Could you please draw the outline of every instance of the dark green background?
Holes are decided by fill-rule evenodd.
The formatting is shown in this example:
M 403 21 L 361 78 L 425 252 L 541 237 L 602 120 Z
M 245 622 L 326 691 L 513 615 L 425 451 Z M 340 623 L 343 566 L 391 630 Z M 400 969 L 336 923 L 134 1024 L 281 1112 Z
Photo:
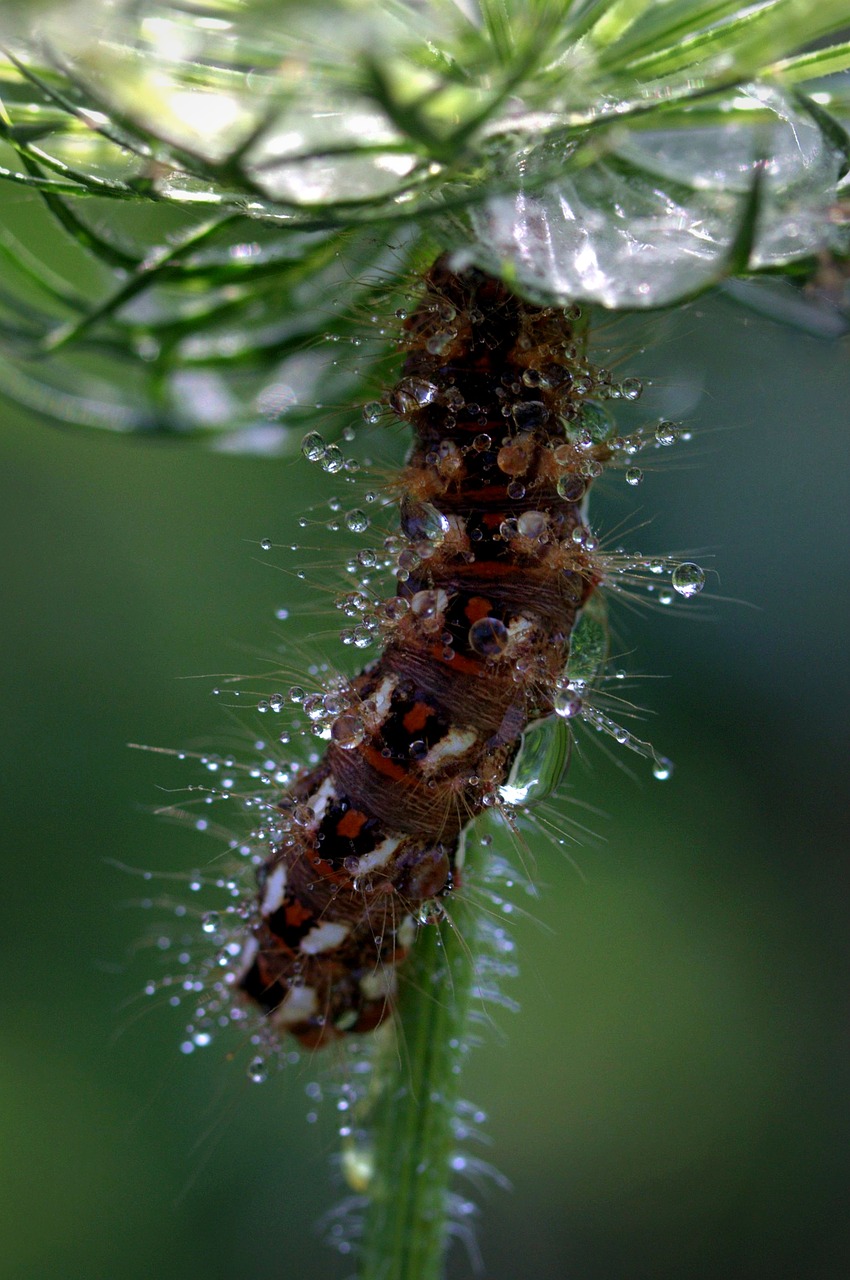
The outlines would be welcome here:
M 667 324 L 647 362 L 668 379 L 705 378 L 696 424 L 705 434 L 632 493 L 616 480 L 611 518 L 655 519 L 629 540 L 653 550 L 710 548 L 714 593 L 757 605 L 715 602 L 710 622 L 619 613 L 633 669 L 670 674 L 638 692 L 656 713 L 650 735 L 678 763 L 674 780 L 658 785 L 639 761 L 636 784 L 594 751 L 571 772 L 571 794 L 607 811 L 589 821 L 602 839 L 564 858 L 545 844 L 534 850 L 541 898 L 516 930 L 523 977 L 507 988 L 523 1005 L 518 1016 L 500 1012 L 463 1085 L 488 1114 L 493 1147 L 483 1152 L 515 1186 L 476 1194 L 487 1276 L 629 1280 L 639 1277 L 842 1277 L 848 1274 L 846 1203 L 845 909 L 848 680 L 848 347 L 801 337 L 715 297 Z M 315 1221 L 342 1193 L 330 1189 L 333 1115 L 308 1125 L 306 1087 L 321 1070 L 308 1062 L 257 1086 L 247 1083 L 239 1042 L 181 1057 L 182 1014 L 136 998 L 155 965 L 132 954 L 149 921 L 125 904 L 142 890 L 104 860 L 181 873 L 218 852 L 216 844 L 158 822 L 145 811 L 187 778 L 176 762 L 127 751 L 127 741 L 174 745 L 217 740 L 222 711 L 194 674 L 259 668 L 280 637 L 273 610 L 296 599 L 297 584 L 267 566 L 293 564 L 283 551 L 259 563 L 258 539 L 294 540 L 298 512 L 331 493 L 327 478 L 307 466 L 52 429 L 4 409 L 0 453 L 3 577 L 2 606 L 3 960 L 1 1274 L 17 1280 L 263 1280 L 349 1275 L 352 1268 L 317 1243 Z M 459 1253 L 452 1275 L 468 1271 Z

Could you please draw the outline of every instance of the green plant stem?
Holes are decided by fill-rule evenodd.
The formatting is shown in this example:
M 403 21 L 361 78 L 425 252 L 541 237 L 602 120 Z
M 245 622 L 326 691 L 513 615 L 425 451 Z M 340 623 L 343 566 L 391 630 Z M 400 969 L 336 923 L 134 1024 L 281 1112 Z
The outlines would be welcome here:
M 456 1139 L 453 1128 L 463 1060 L 468 1049 L 470 1007 L 475 997 L 477 932 L 475 906 L 463 892 L 451 906 L 451 923 L 423 927 L 405 967 L 397 1014 L 397 1034 L 384 1049 L 378 1067 L 380 1087 L 373 1123 L 374 1164 L 357 1280 L 439 1280 L 447 1238 L 448 1194 Z M 473 883 L 481 875 L 483 859 L 479 851 L 475 862 L 467 855 L 464 878 Z

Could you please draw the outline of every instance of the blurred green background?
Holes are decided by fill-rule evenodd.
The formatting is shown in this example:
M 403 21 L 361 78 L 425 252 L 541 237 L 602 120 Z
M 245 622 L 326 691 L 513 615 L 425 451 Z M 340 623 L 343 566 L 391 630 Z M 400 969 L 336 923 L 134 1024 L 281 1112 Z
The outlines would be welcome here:
M 842 1277 L 848 1275 L 845 966 L 848 674 L 848 345 L 805 338 L 714 296 L 666 321 L 646 320 L 651 350 L 644 363 L 672 384 L 705 386 L 692 426 L 703 434 L 648 475 L 637 495 L 613 481 L 608 522 L 652 523 L 622 541 L 656 551 L 710 551 L 714 594 L 753 605 L 715 601 L 708 622 L 619 610 L 629 669 L 664 674 L 636 694 L 656 713 L 647 735 L 678 764 L 673 780 L 659 785 L 638 760 L 633 781 L 592 749 L 573 765 L 569 794 L 606 812 L 588 821 L 600 838 L 565 857 L 543 842 L 533 850 L 540 898 L 515 930 L 523 976 L 506 989 L 522 1003 L 520 1014 L 501 1013 L 468 1072 L 465 1093 L 488 1112 L 492 1148 L 482 1152 L 514 1185 L 478 1193 L 478 1237 L 490 1278 Z M 308 1061 L 253 1086 L 238 1041 L 183 1057 L 178 1049 L 186 1014 L 138 997 L 145 980 L 163 972 L 150 954 L 133 954 L 150 921 L 132 903 L 143 891 L 106 859 L 162 872 L 185 872 L 218 854 L 216 843 L 156 820 L 147 812 L 187 779 L 177 762 L 127 751 L 129 741 L 171 746 L 218 742 L 223 712 L 198 674 L 258 669 L 284 635 L 297 643 L 328 620 L 277 623 L 274 611 L 299 599 L 286 552 L 259 553 L 258 540 L 297 541 L 299 512 L 333 493 L 328 478 L 305 464 L 205 453 L 200 446 L 145 442 L 50 428 L 4 407 L 0 447 L 3 727 L 0 755 L 6 824 L 3 911 L 2 1166 L 0 1275 L 18 1280 L 261 1280 L 349 1276 L 352 1266 L 319 1243 L 315 1223 L 343 1192 L 332 1188 L 333 1116 L 327 1107 L 311 1125 L 306 1089 L 322 1072 Z M 449 1274 L 470 1272 L 458 1249 Z

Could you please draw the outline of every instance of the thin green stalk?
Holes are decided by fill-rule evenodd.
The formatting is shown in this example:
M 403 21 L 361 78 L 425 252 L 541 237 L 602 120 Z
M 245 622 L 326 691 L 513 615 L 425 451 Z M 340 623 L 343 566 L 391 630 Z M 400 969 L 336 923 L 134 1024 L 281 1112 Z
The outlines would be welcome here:
M 457 1107 L 462 1066 L 468 1048 L 470 1008 L 476 997 L 476 960 L 478 941 L 474 906 L 463 893 L 452 906 L 451 922 L 423 928 L 402 974 L 403 985 L 397 1011 L 397 1034 L 383 1050 L 378 1067 L 380 1086 L 372 1130 L 374 1167 L 362 1241 L 358 1280 L 439 1280 L 447 1240 L 448 1198 L 456 1140 L 453 1125 Z M 480 853 L 477 861 L 467 855 L 464 877 L 473 883 L 482 872 Z

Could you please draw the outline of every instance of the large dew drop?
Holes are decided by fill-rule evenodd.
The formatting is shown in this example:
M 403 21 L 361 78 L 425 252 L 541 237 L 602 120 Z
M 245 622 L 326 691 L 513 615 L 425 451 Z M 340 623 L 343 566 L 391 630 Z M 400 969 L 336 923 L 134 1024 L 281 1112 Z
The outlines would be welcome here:
M 342 713 L 334 722 L 331 729 L 331 738 L 335 744 L 345 750 L 354 750 L 364 739 L 366 735 L 366 729 L 361 717 L 351 713 Z
M 326 443 L 322 436 L 317 432 L 313 431 L 306 434 L 303 438 L 301 444 L 301 450 L 304 457 L 311 462 L 316 462 L 321 460 L 324 456 L 326 449 Z
M 671 580 L 675 591 L 685 598 L 689 598 L 699 593 L 703 589 L 705 582 L 705 573 L 699 565 L 691 562 L 685 562 L 676 566 L 672 573 Z
M 469 630 L 469 645 L 474 652 L 485 657 L 494 657 L 500 655 L 507 647 L 509 639 L 508 630 L 498 618 L 487 616 L 473 623 Z
M 523 734 L 520 746 L 506 781 L 499 789 L 499 795 L 505 803 L 515 805 L 536 803 L 551 795 L 558 787 L 564 776 L 569 760 L 571 741 L 571 731 L 561 718 L 550 717 L 529 726 Z
M 443 541 L 450 528 L 448 519 L 433 504 L 415 500 L 404 494 L 400 504 L 400 520 L 402 531 L 412 543 L 427 542 L 437 546 Z

